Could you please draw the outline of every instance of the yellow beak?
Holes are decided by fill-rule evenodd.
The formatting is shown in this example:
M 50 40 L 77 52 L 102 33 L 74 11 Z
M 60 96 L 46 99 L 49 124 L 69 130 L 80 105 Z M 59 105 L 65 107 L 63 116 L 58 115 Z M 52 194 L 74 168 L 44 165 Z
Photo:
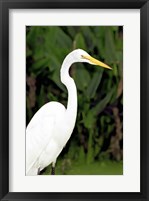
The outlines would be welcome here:
M 111 67 L 104 63 L 90 56 L 84 55 L 82 55 L 82 57 L 90 61 L 92 64 L 97 65 L 104 68 L 111 69 L 113 69 Z

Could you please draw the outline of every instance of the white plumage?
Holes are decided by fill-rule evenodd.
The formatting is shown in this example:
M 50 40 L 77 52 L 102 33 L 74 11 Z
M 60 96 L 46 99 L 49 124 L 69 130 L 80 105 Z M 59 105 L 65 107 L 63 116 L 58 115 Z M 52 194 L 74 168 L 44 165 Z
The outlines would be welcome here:
M 69 69 L 72 64 L 76 62 L 86 62 L 94 65 L 98 65 L 110 69 L 110 67 L 103 63 L 95 59 L 83 50 L 77 49 L 68 54 L 64 60 L 61 69 L 61 81 L 66 87 L 68 91 L 68 99 L 67 110 L 61 103 L 55 102 L 50 102 L 41 107 L 35 114 L 29 123 L 26 130 L 26 175 L 37 175 L 39 171 L 43 170 L 47 166 L 52 163 L 54 167 L 57 158 L 66 144 L 70 137 L 74 128 L 77 114 L 77 95 L 76 86 L 73 79 L 69 75 Z

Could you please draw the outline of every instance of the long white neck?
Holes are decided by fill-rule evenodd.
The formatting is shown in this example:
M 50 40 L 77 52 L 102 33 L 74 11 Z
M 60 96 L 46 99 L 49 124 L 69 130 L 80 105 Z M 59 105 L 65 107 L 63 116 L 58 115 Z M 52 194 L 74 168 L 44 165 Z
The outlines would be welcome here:
M 74 80 L 70 77 L 69 73 L 69 69 L 74 62 L 73 59 L 70 54 L 64 59 L 61 69 L 61 80 L 62 82 L 66 87 L 68 91 L 68 98 L 67 109 L 66 114 L 70 121 L 70 123 L 75 124 L 77 112 L 77 91 L 76 86 Z

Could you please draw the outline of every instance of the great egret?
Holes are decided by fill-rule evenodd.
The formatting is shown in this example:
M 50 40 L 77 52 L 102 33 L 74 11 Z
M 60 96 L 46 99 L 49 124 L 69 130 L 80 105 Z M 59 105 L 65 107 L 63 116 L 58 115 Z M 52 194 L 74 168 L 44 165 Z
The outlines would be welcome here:
M 52 174 L 54 174 L 55 165 L 57 158 L 66 144 L 70 137 L 74 128 L 76 120 L 77 112 L 77 93 L 76 86 L 74 80 L 70 77 L 69 73 L 69 69 L 72 64 L 76 62 L 85 62 L 93 65 L 97 65 L 108 69 L 112 68 L 102 62 L 97 60 L 89 55 L 88 53 L 81 49 L 76 49 L 67 55 L 63 62 L 60 72 L 61 81 L 66 87 L 68 91 L 68 99 L 67 108 L 63 107 L 65 106 L 58 102 L 50 102 L 41 107 L 35 114 L 28 125 L 26 131 L 26 175 L 38 175 L 40 172 L 42 170 L 50 164 L 52 163 Z

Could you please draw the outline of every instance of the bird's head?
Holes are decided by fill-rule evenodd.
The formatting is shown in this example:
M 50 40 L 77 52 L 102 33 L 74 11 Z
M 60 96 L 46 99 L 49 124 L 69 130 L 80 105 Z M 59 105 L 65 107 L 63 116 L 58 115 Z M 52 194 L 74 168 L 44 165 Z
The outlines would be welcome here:
M 111 69 L 112 69 L 111 67 L 104 63 L 96 59 L 91 56 L 85 51 L 81 49 L 77 49 L 73 51 L 72 54 L 73 59 L 78 62 L 84 62 L 88 63 L 92 65 L 97 65 L 104 68 Z

